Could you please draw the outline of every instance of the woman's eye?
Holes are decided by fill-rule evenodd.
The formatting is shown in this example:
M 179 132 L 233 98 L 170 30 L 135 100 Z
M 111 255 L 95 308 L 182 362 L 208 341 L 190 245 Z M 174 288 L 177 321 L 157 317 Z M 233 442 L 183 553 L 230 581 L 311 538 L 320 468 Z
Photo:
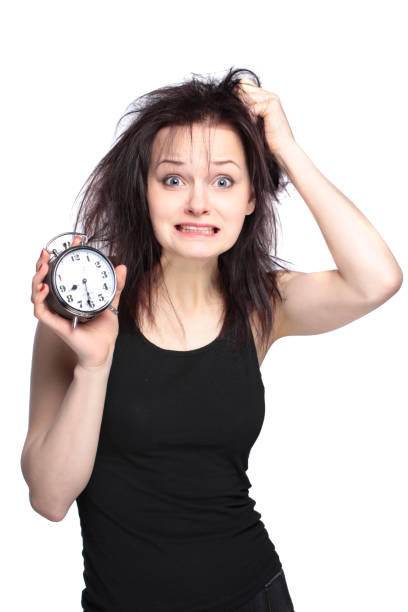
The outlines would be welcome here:
M 167 182 L 170 178 L 173 179 L 179 180 L 179 178 L 175 176 L 168 176 L 170 177 L 166 177 L 163 179 L 163 183 L 168 184 Z
M 228 177 L 221 177 L 217 179 L 217 181 L 219 180 L 226 181 L 230 181 L 231 185 L 235 182 L 234 181 L 232 178 Z
M 175 180 L 180 180 L 179 177 L 178 177 L 174 175 L 170 175 L 170 176 L 165 177 L 162 182 L 167 185 L 169 186 L 173 185 L 178 186 L 178 185 L 174 183 L 170 183 L 166 182 L 170 179 Z M 230 181 L 232 187 L 232 184 L 236 181 L 230 177 L 223 176 L 215 180 L 220 181 L 224 181 L 224 185 L 226 181 Z

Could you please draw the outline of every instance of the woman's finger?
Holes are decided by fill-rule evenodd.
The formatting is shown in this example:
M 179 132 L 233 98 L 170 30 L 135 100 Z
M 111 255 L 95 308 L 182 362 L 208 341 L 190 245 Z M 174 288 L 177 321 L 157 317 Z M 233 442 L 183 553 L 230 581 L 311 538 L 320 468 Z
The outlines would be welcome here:
M 115 269 L 115 273 L 117 280 L 117 286 L 115 296 L 111 304 L 113 308 L 118 309 L 120 298 L 120 296 L 126 282 L 127 268 L 123 263 L 114 268 Z

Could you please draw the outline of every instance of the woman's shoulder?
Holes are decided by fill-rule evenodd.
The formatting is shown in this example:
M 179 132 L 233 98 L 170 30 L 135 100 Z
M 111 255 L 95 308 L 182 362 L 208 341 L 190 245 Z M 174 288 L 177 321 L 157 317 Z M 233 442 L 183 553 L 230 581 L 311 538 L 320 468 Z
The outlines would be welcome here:
M 273 326 L 265 347 L 262 347 L 261 328 L 259 316 L 255 308 L 253 310 L 249 318 L 254 340 L 257 350 L 259 366 L 261 364 L 272 345 L 279 337 L 279 327 L 282 316 L 282 304 L 281 299 L 271 296 L 270 297 L 270 305 L 272 310 Z M 278 290 L 281 297 L 284 301 L 285 295 L 285 287 L 287 283 L 294 275 L 298 274 L 298 272 L 286 269 L 277 269 L 270 273 L 274 278 L 275 285 Z
M 259 316 L 255 308 L 249 317 L 249 321 L 251 328 L 254 341 L 256 348 L 258 359 L 259 367 L 265 358 L 267 353 L 276 339 L 275 323 L 277 317 L 276 312 L 279 307 L 279 303 L 277 302 L 274 304 L 272 301 L 273 315 L 273 325 L 271 333 L 267 341 L 266 345 L 262 342 L 261 331 L 261 326 Z

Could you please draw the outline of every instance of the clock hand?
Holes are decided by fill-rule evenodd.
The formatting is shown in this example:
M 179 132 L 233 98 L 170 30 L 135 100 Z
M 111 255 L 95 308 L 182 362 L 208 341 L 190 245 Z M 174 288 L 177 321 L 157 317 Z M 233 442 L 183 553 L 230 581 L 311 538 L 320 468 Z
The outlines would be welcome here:
M 88 298 L 88 303 L 90 303 L 90 299 L 91 297 L 87 287 L 87 280 L 85 277 L 82 281 L 85 286 L 86 291 Z

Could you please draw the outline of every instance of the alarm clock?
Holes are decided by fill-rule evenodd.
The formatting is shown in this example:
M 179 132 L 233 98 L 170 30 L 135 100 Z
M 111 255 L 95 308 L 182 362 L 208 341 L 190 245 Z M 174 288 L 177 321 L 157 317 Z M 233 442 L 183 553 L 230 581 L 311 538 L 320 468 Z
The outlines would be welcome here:
M 75 328 L 78 322 L 85 323 L 100 314 L 108 307 L 113 308 L 110 304 L 114 299 L 117 287 L 117 280 L 113 265 L 105 255 L 95 248 L 87 245 L 87 235 L 74 232 L 66 232 L 56 236 L 46 244 L 46 248 L 51 254 L 48 264 L 49 268 L 45 281 L 49 287 L 49 292 L 46 298 L 47 305 L 55 312 L 65 318 L 74 320 L 71 327 Z M 60 237 L 68 235 L 78 235 L 83 237 L 80 244 L 71 247 L 71 241 L 63 242 L 61 251 L 54 248 L 50 251 L 48 246 Z

